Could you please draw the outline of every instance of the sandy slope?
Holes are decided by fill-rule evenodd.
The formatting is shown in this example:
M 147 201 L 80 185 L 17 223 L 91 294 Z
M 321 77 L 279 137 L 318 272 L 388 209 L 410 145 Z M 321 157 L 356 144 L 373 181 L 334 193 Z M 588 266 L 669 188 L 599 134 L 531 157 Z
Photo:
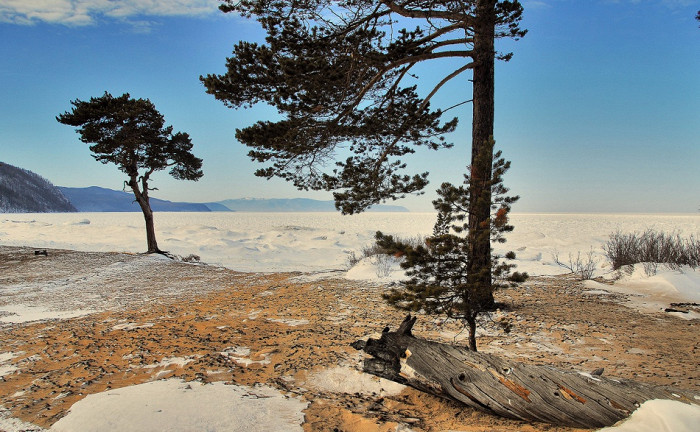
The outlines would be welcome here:
M 49 256 L 35 256 L 31 248 L 0 247 L 0 309 L 11 310 L 8 305 L 39 308 L 41 321 L 0 324 L 0 404 L 14 417 L 47 428 L 63 417 L 73 404 L 90 394 L 173 377 L 189 381 L 234 383 L 240 385 L 266 384 L 308 403 L 303 430 L 396 430 L 525 431 L 571 430 L 507 420 L 468 410 L 408 388 L 399 393 L 380 391 L 382 384 L 372 392 L 320 377 L 340 366 L 345 368 L 340 378 L 350 376 L 346 369 L 359 368 L 361 357 L 348 344 L 381 331 L 385 325 L 397 326 L 403 314 L 386 307 L 379 294 L 387 287 L 340 279 L 321 279 L 302 274 L 245 274 L 210 266 L 198 266 L 135 255 L 75 252 L 49 250 Z M 640 313 L 623 305 L 626 295 L 594 291 L 565 276 L 535 278 L 522 287 L 499 292 L 499 299 L 511 307 L 487 321 L 479 341 L 481 350 L 529 362 L 551 364 L 561 368 L 588 371 L 604 366 L 606 375 L 693 389 L 700 389 L 698 358 L 697 320 L 683 320 L 665 313 Z M 420 319 L 414 333 L 427 338 L 451 340 L 457 328 L 426 316 Z M 513 323 L 513 331 L 507 335 L 500 328 L 501 319 Z M 61 316 L 61 320 L 45 320 L 50 316 Z

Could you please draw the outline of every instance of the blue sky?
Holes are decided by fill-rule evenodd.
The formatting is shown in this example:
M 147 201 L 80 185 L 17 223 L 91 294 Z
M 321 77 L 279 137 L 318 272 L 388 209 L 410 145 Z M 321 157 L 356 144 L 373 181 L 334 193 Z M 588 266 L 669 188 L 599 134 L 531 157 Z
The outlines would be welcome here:
M 496 91 L 496 141 L 513 165 L 505 183 L 522 198 L 513 211 L 526 212 L 697 212 L 700 207 L 700 26 L 694 18 L 700 6 L 696 0 L 545 0 L 524 2 L 526 37 L 517 42 L 501 42 L 498 49 L 515 52 L 512 62 L 497 64 Z M 57 185 L 79 187 L 92 185 L 120 189 L 124 179 L 115 166 L 96 163 L 72 128 L 57 123 L 54 116 L 70 109 L 70 101 L 109 93 L 150 99 L 175 129 L 192 135 L 195 154 L 204 159 L 204 178 L 198 182 L 174 181 L 165 172 L 155 176 L 156 198 L 203 202 L 243 197 L 306 197 L 330 200 L 330 193 L 302 193 L 280 180 L 267 181 L 251 175 L 258 166 L 246 158 L 247 149 L 234 140 L 235 129 L 275 115 L 265 107 L 237 111 L 226 108 L 203 90 L 199 75 L 223 72 L 225 60 L 237 40 L 263 38 L 256 22 L 218 12 L 216 0 L 0 0 L 0 161 L 37 172 Z M 416 211 L 431 210 L 432 191 L 443 181 L 459 181 L 468 162 L 471 108 L 467 105 L 449 112 L 461 118 L 459 130 L 447 138 L 456 144 L 452 150 L 418 154 L 407 161 L 413 172 L 432 171 L 426 195 L 396 202 Z M 434 103 L 446 107 L 470 98 L 468 75 L 448 86 Z M 445 65 L 434 65 L 434 71 L 452 71 Z

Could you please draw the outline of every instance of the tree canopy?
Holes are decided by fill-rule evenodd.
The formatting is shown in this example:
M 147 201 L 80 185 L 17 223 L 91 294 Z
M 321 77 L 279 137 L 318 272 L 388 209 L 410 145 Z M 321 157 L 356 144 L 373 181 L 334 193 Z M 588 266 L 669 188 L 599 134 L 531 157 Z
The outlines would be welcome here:
M 475 47 L 475 36 L 482 21 L 492 28 L 491 38 L 520 37 L 526 32 L 518 27 L 523 8 L 518 1 L 427 1 L 305 0 L 289 2 L 273 0 L 225 0 L 220 8 L 225 12 L 235 12 L 257 19 L 268 34 L 264 44 L 245 41 L 238 42 L 226 64 L 227 71 L 220 75 L 211 74 L 201 78 L 208 92 L 231 107 L 249 107 L 261 102 L 275 107 L 284 118 L 278 121 L 260 121 L 236 132 L 237 139 L 251 148 L 249 157 L 266 165 L 255 173 L 263 177 L 282 177 L 301 189 L 333 191 L 337 207 L 344 213 L 356 213 L 382 201 L 421 192 L 427 184 L 427 173 L 408 174 L 404 157 L 421 147 L 432 150 L 451 147 L 443 135 L 456 130 L 457 118 L 442 120 L 445 110 L 431 108 L 432 97 L 446 84 L 482 62 Z M 452 68 L 419 94 L 418 64 L 449 58 Z M 480 15 L 479 8 L 490 11 L 486 17 Z M 499 54 L 499 58 L 508 60 L 511 54 Z
M 188 134 L 181 132 L 173 133 L 173 127 L 164 125 L 164 117 L 156 109 L 153 103 L 147 99 L 132 99 L 128 93 L 115 97 L 106 92 L 102 97 L 93 97 L 88 101 L 75 100 L 71 102 L 74 110 L 58 115 L 57 120 L 61 123 L 75 127 L 83 143 L 93 144 L 89 148 L 96 160 L 104 164 L 112 163 L 131 178 L 143 176 L 147 181 L 154 172 L 170 168 L 170 175 L 177 179 L 186 180 L 197 180 L 203 176 L 201 159 L 195 157 L 191 152 L 193 145 Z

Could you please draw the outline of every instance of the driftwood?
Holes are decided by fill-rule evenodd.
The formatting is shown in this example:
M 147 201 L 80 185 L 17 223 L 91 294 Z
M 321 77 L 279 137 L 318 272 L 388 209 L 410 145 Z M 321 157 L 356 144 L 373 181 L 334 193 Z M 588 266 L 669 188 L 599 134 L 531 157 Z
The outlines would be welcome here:
M 601 377 L 602 369 L 589 374 L 558 370 L 553 367 L 529 365 L 507 360 L 488 354 L 471 351 L 466 348 L 416 338 L 410 333 L 416 318 L 409 315 L 395 333 L 386 328 L 379 340 L 372 339 L 356 341 L 352 346 L 371 355 L 363 361 L 365 372 L 381 377 L 503 417 L 577 427 L 594 428 L 609 426 L 628 416 L 645 401 L 653 399 L 669 399 L 698 404 L 700 393 L 649 385 L 629 380 Z

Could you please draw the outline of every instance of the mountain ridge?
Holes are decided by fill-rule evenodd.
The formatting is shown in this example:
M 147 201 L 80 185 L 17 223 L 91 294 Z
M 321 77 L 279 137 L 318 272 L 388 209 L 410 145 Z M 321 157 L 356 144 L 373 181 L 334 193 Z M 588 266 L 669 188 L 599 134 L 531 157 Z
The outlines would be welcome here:
M 151 206 L 154 212 L 164 211 L 175 212 L 324 212 L 336 212 L 334 202 L 304 198 L 279 198 L 275 199 L 261 198 L 248 198 L 230 199 L 214 202 L 201 203 L 181 202 L 174 202 L 151 197 Z M 63 187 L 57 187 L 80 212 L 136 212 L 141 211 L 132 194 L 128 192 L 109 189 L 95 186 L 81 188 Z M 374 212 L 409 212 L 405 207 L 390 205 L 380 205 L 368 210 Z
M 76 212 L 77 210 L 55 185 L 46 179 L 31 171 L 2 162 L 0 162 L 0 213 L 31 213 Z
M 141 212 L 140 206 L 135 202 L 134 193 L 93 186 L 83 188 L 63 187 L 58 188 L 80 212 Z M 151 207 L 154 212 L 168 211 L 171 212 L 208 212 L 212 211 L 209 207 L 201 203 L 174 202 L 151 197 L 150 200 Z
M 318 200 L 306 198 L 240 198 L 238 199 L 229 199 L 217 202 L 227 207 L 233 211 L 242 212 L 337 212 L 334 201 L 328 200 Z M 409 212 L 405 207 L 392 205 L 379 205 L 367 211 L 374 212 Z

